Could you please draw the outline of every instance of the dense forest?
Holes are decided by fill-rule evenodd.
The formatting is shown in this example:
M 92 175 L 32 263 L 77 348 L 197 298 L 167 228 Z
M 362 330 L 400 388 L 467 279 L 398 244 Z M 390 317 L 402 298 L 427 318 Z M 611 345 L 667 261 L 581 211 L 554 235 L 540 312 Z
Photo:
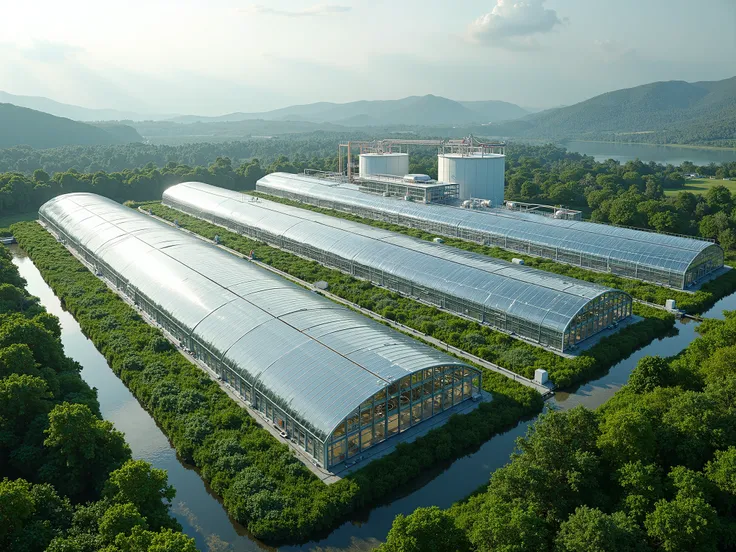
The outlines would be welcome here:
M 537 552 L 548 550 L 558 552 L 642 552 L 658 550 L 663 552 L 733 550 L 736 545 L 736 345 L 736 313 L 726 313 L 725 320 L 707 320 L 698 327 L 699 336 L 679 357 L 643 357 L 632 374 L 627 384 L 596 412 L 581 408 L 543 415 L 519 442 L 509 464 L 491 474 L 489 485 L 447 511 L 424 507 L 406 517 L 397 517 L 382 552 L 447 551 L 492 551 Z
M 95 552 L 101 550 L 112 552 L 156 550 L 162 552 L 195 551 L 193 540 L 180 533 L 181 527 L 168 513 L 175 491 L 168 483 L 166 472 L 134 460 L 122 434 L 109 422 L 102 420 L 96 394 L 80 377 L 81 365 L 64 355 L 58 319 L 46 312 L 35 297 L 29 296 L 6 248 L 0 246 L 0 478 L 0 549 L 9 552 Z
M 714 239 L 728 250 L 736 248 L 736 202 L 728 189 L 721 185 L 713 185 L 704 196 L 682 191 L 673 196 L 666 196 L 664 191 L 681 188 L 685 181 L 684 174 L 695 172 L 720 178 L 736 178 L 736 162 L 699 167 L 687 162 L 678 167 L 632 161 L 622 164 L 614 161 L 600 162 L 553 145 L 539 146 L 512 144 L 507 151 L 506 198 L 559 205 L 581 209 L 594 221 Z M 185 164 L 179 157 L 193 158 L 198 161 L 210 158 L 218 151 L 234 154 L 235 159 L 242 160 L 259 147 L 272 146 L 271 141 L 232 143 L 226 148 L 206 143 L 178 148 L 142 146 L 109 147 L 103 150 L 78 148 L 66 150 L 46 150 L 73 159 L 83 159 L 82 164 L 88 167 L 102 161 L 115 166 L 136 165 L 143 168 L 125 168 L 108 172 L 102 169 L 84 173 L 72 168 L 51 175 L 43 169 L 35 169 L 30 176 L 27 169 L 43 163 L 35 151 L 18 148 L 3 151 L 16 153 L 25 151 L 30 157 L 24 159 L 25 173 L 7 172 L 0 175 L 0 215 L 35 210 L 45 201 L 61 193 L 87 191 L 107 196 L 119 201 L 132 200 L 139 201 L 159 199 L 164 189 L 172 184 L 188 180 L 197 180 L 232 189 L 252 190 L 257 180 L 265 174 L 274 171 L 301 172 L 306 168 L 333 171 L 336 167 L 336 155 L 323 153 L 335 145 L 334 138 L 294 142 L 302 149 L 289 158 L 279 154 L 267 164 L 256 157 L 234 163 L 231 157 L 216 157 L 209 166 Z M 437 176 L 436 153 L 431 149 L 418 149 L 412 153 L 410 171 Z M 99 161 L 92 161 L 91 154 L 101 154 Z

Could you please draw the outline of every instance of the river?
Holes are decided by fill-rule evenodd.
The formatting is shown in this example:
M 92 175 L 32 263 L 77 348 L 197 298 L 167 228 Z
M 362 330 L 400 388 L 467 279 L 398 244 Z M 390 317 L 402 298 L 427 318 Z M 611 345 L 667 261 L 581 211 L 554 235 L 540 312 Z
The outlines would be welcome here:
M 721 149 L 693 148 L 677 146 L 618 143 L 570 141 L 562 145 L 570 151 L 593 156 L 597 162 L 604 161 L 608 159 L 613 159 L 622 163 L 632 160 L 639 159 L 646 163 L 652 161 L 663 164 L 679 165 L 686 161 L 690 161 L 697 165 L 707 165 L 711 163 L 736 162 L 736 149 Z
M 187 534 L 195 538 L 199 550 L 212 552 L 274 550 L 252 538 L 244 528 L 230 519 L 220 503 L 203 482 L 195 470 L 178 459 L 172 446 L 153 420 L 108 366 L 104 358 L 84 335 L 75 319 L 63 308 L 30 259 L 16 246 L 12 246 L 13 261 L 26 281 L 28 291 L 39 298 L 49 312 L 59 317 L 65 352 L 83 366 L 82 377 L 97 390 L 103 416 L 125 434 L 134 456 L 168 471 L 169 481 L 177 490 L 173 512 Z M 355 513 L 351 519 L 322 540 L 299 546 L 280 547 L 281 551 L 352 551 L 369 550 L 385 537 L 395 516 L 400 513 L 408 514 L 418 507 L 434 505 L 444 508 L 469 494 L 489 479 L 489 473 L 507 463 L 516 439 L 525 433 L 531 422 L 526 420 L 507 432 L 491 439 L 473 453 L 427 474 L 411 488 L 386 499 L 384 504 L 369 511 Z M 630 373 L 640 358 L 647 355 L 672 356 L 686 347 L 695 337 L 696 322 L 677 321 L 673 335 L 655 341 L 614 366 L 606 375 L 570 393 L 559 392 L 547 403 L 548 408 L 567 409 L 579 405 L 594 408 L 608 400 L 627 380 Z M 704 316 L 722 318 L 722 310 L 736 310 L 736 293 L 716 303 Z

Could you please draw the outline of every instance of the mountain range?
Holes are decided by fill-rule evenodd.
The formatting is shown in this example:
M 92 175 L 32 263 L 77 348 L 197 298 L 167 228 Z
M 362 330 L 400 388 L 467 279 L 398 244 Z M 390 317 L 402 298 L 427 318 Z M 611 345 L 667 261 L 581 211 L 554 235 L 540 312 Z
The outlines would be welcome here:
M 138 141 L 142 141 L 142 137 L 132 127 L 114 123 L 103 123 L 98 126 L 51 115 L 46 113 L 5 103 L 0 103 L 0 148 L 10 147 L 18 145 L 29 145 L 34 148 L 42 149 L 68 145 L 98 145 L 121 144 Z
M 317 123 L 329 123 L 352 127 L 396 125 L 442 125 L 453 124 L 486 123 L 516 119 L 528 114 L 526 110 L 514 104 L 500 101 L 457 101 L 434 95 L 412 96 L 397 100 L 365 100 L 346 103 L 321 102 L 302 105 L 297 105 L 265 112 L 248 113 L 238 112 L 215 117 L 195 116 L 191 115 L 175 117 L 169 120 L 179 123 L 236 122 L 248 120 L 285 121 L 297 121 Z
M 408 131 L 416 134 L 455 137 L 470 133 L 488 137 L 555 140 L 575 139 L 683 143 L 734 146 L 736 142 L 736 76 L 725 80 L 696 82 L 674 81 L 658 82 L 606 93 L 573 105 L 531 113 L 515 104 L 499 101 L 457 101 L 435 95 L 413 96 L 397 100 L 367 100 L 345 103 L 322 102 L 292 106 L 265 112 L 237 112 L 214 117 L 186 115 L 182 116 L 150 116 L 115 110 L 95 110 L 56 102 L 47 98 L 11 95 L 0 91 L 0 99 L 18 105 L 22 103 L 37 111 L 0 103 L 0 147 L 25 143 L 38 147 L 68 144 L 117 143 L 141 140 L 143 136 L 158 143 L 195 142 L 244 139 L 255 136 L 269 136 L 319 131 L 338 132 L 349 135 L 359 129 L 372 135 Z M 119 120 L 126 124 L 108 122 L 91 125 L 70 120 Z M 41 131 L 42 125 L 48 125 L 47 133 Z M 69 118 L 51 117 L 62 114 Z
M 696 82 L 674 81 L 657 82 L 603 94 L 571 106 L 549 110 L 527 116 L 516 121 L 489 126 L 488 132 L 501 135 L 548 139 L 586 139 L 637 138 L 641 141 L 666 140 L 683 143 L 714 142 L 736 139 L 736 76 L 725 80 Z
M 111 109 L 93 109 L 59 102 L 45 97 L 16 95 L 0 91 L 0 103 L 7 103 L 43 112 L 57 116 L 84 122 L 101 121 L 116 121 L 127 120 L 131 121 L 158 120 L 170 118 L 174 115 L 141 114 L 136 112 Z

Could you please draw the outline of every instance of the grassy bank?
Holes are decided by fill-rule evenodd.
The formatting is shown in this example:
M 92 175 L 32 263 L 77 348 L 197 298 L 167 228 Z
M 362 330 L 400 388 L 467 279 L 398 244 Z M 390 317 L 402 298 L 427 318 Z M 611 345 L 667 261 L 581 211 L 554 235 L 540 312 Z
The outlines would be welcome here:
M 218 235 L 222 244 L 244 254 L 253 251 L 258 260 L 308 282 L 323 280 L 329 283 L 331 292 L 345 299 L 442 341 L 529 378 L 533 377 L 535 369 L 542 368 L 547 370 L 552 381 L 560 387 L 566 387 L 590 380 L 653 339 L 663 335 L 671 329 L 675 318 L 663 311 L 636 305 L 637 315 L 646 316 L 645 320 L 623 329 L 614 335 L 603 339 L 596 345 L 575 358 L 564 358 L 548 350 L 537 347 L 473 321 L 445 312 L 343 273 L 259 242 L 159 204 L 145 205 L 156 215 L 170 221 L 177 220 L 180 226 L 208 239 Z
M 726 187 L 732 194 L 736 192 L 736 180 L 728 180 L 704 178 L 700 178 L 696 179 L 688 179 L 682 187 L 676 188 L 669 188 L 664 191 L 666 196 L 675 196 L 681 191 L 689 192 L 700 195 L 705 194 L 711 187 L 719 185 Z
M 691 314 L 701 313 L 709 308 L 719 299 L 736 291 L 736 270 L 732 270 L 714 281 L 704 284 L 701 289 L 692 294 L 637 280 L 625 278 L 611 274 L 591 271 L 576 266 L 563 264 L 552 260 L 524 255 L 518 252 L 510 252 L 497 247 L 487 246 L 455 238 L 440 236 L 446 245 L 509 261 L 513 258 L 524 259 L 525 265 L 545 271 L 578 279 L 625 291 L 637 299 L 663 305 L 667 299 L 675 299 L 679 308 Z M 257 192 L 249 192 L 255 195 L 276 202 L 298 207 L 400 233 L 430 241 L 439 236 L 420 230 L 360 217 L 334 210 L 321 208 L 302 203 Z
M 484 372 L 484 389 L 493 394 L 494 400 L 463 416 L 453 416 L 446 424 L 411 443 L 399 445 L 395 452 L 370 464 L 333 485 L 326 486 L 299 462 L 287 446 L 278 442 L 199 369 L 176 351 L 158 330 L 145 323 L 138 313 L 91 273 L 45 230 L 33 221 L 13 225 L 13 233 L 50 286 L 121 379 L 162 428 L 182 458 L 198 467 L 202 476 L 222 499 L 227 510 L 257 537 L 272 542 L 299 542 L 322 534 L 344 520 L 355 510 L 373 505 L 415 480 L 425 471 L 472 451 L 494 435 L 513 426 L 522 418 L 541 412 L 542 400 L 537 393 L 494 373 Z

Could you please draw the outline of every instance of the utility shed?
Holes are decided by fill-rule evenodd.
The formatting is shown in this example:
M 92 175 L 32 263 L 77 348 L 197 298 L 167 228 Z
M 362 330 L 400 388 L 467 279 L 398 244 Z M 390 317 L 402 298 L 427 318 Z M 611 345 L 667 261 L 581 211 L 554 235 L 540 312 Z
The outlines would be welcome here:
M 102 197 L 85 192 L 57 196 L 40 207 L 39 218 L 104 277 L 227 382 L 270 421 L 285 431 L 318 463 L 328 468 L 480 394 L 481 371 L 245 261 L 154 219 Z

